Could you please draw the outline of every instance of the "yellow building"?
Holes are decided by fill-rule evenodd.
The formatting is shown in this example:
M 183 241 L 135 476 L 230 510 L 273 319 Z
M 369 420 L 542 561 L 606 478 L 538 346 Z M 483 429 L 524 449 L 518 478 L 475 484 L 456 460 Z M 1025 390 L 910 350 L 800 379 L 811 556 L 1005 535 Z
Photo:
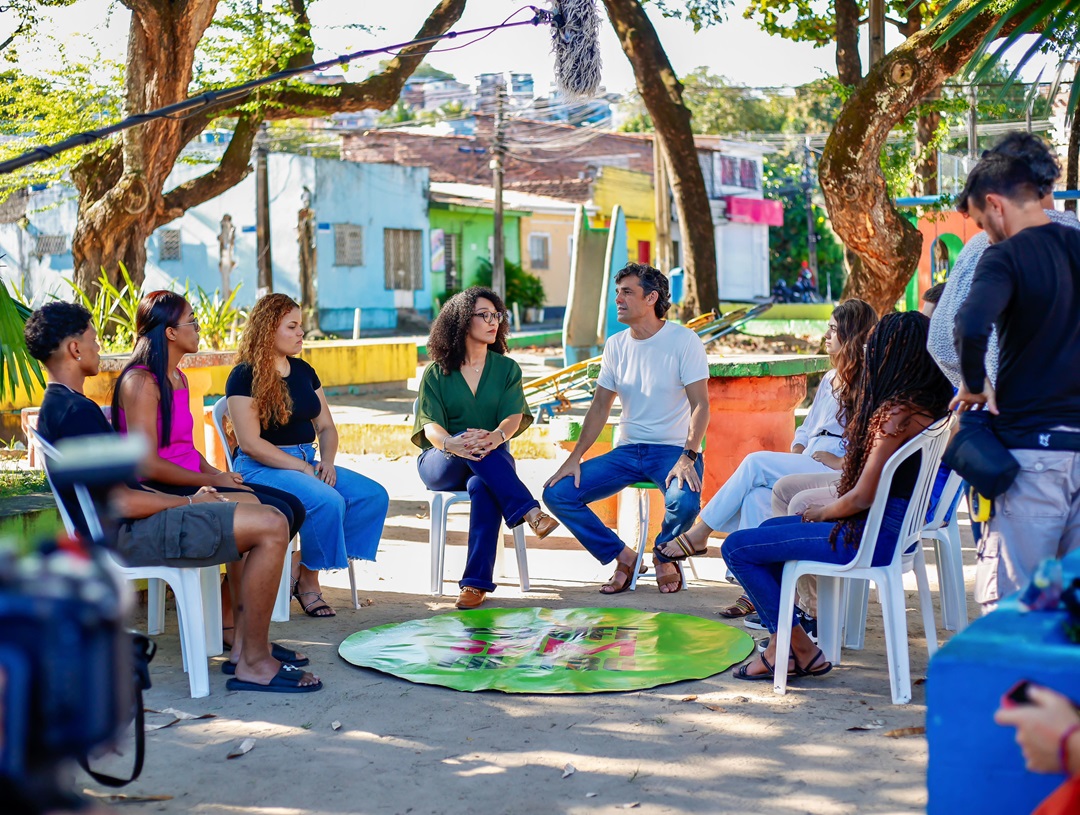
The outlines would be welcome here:
M 592 186 L 591 205 L 595 206 L 595 214 L 590 211 L 590 221 L 593 228 L 608 227 L 614 205 L 622 206 L 626 219 L 628 240 L 628 257 L 633 261 L 655 265 L 656 230 L 655 225 L 655 196 L 651 174 L 617 167 L 607 166 L 600 168 Z
M 523 269 L 541 279 L 545 292 L 545 306 L 563 307 L 567 304 L 576 203 L 507 189 L 503 194 L 506 205 L 528 213 L 520 221 L 522 262 Z M 596 214 L 597 208 L 591 204 L 586 204 L 586 210 L 590 217 Z

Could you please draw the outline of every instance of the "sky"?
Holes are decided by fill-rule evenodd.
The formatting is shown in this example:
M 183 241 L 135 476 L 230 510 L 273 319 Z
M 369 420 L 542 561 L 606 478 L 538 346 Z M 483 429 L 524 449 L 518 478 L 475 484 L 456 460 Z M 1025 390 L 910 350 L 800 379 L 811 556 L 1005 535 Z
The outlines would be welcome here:
M 737 83 L 753 87 L 799 85 L 835 71 L 834 47 L 818 48 L 769 36 L 741 16 L 747 0 L 736 0 L 725 22 L 695 33 L 689 24 L 650 14 L 673 67 L 681 76 L 700 66 Z M 318 0 L 311 9 L 316 41 L 323 50 L 318 58 L 407 41 L 414 35 L 436 0 Z M 481 41 L 469 45 L 467 40 L 454 40 L 437 47 L 447 50 L 429 55 L 428 62 L 470 84 L 480 72 L 532 72 L 538 95 L 547 91 L 554 79 L 548 28 L 524 26 L 496 31 Z M 74 48 L 81 35 L 91 34 L 101 43 L 124 43 L 128 14 L 124 8 L 107 0 L 80 0 L 72 6 L 55 11 L 46 28 Z M 633 73 L 605 16 L 600 27 L 603 85 L 609 91 L 623 92 L 634 88 Z M 526 6 L 517 0 L 467 0 L 466 11 L 454 30 L 497 24 Z M 362 77 L 383 57 L 370 57 L 355 64 Z M 1047 61 L 1035 59 L 1023 75 L 1032 81 Z M 901 39 L 888 25 L 887 48 L 893 48 Z M 6 36 L 9 13 L 0 15 L 0 37 Z M 867 42 L 865 26 L 861 43 L 865 65 Z M 350 23 L 370 26 L 370 32 L 347 27 Z M 532 13 L 525 10 L 513 19 L 529 19 Z M 114 47 L 110 53 L 122 59 L 123 51 Z M 1047 70 L 1043 79 L 1049 79 L 1053 71 Z M 546 7 L 542 0 L 532 1 Z

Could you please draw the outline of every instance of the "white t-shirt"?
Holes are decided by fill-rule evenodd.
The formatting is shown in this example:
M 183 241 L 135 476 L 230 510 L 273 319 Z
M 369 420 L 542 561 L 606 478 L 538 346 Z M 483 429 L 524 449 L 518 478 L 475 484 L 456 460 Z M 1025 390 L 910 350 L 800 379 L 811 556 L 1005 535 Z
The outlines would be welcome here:
M 617 333 L 606 342 L 597 385 L 617 393 L 622 408 L 617 445 L 638 444 L 685 445 L 689 429 L 691 409 L 685 390 L 687 385 L 709 378 L 709 370 L 703 343 L 693 331 L 670 322 L 666 322 L 653 336 L 644 340 L 634 339 L 629 329 Z

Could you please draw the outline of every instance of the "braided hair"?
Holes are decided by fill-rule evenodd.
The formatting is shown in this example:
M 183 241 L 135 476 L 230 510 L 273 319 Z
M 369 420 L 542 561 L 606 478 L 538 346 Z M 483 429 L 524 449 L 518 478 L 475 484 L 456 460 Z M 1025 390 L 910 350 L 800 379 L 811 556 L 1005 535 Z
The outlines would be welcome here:
M 946 414 L 953 392 L 951 385 L 927 351 L 928 317 L 918 312 L 886 314 L 871 332 L 867 344 L 854 410 L 845 429 L 847 448 L 837 494 L 841 496 L 852 490 L 860 479 L 874 443 L 893 410 L 899 407 L 913 415 L 923 416 L 933 422 Z M 859 539 L 867 513 L 863 511 L 837 523 L 829 537 L 834 547 L 840 532 L 852 544 Z

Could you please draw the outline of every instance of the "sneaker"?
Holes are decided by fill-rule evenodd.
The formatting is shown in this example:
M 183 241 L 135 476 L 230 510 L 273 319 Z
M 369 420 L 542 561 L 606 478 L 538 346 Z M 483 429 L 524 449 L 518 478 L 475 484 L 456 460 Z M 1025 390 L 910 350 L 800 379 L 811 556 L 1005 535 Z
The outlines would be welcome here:
M 758 630 L 765 630 L 765 627 L 761 621 L 760 616 L 757 612 L 752 614 L 748 615 L 743 619 L 743 623 L 746 628 Z
M 813 642 L 818 643 L 816 618 L 809 615 L 800 609 L 796 608 L 796 614 L 802 627 Z

